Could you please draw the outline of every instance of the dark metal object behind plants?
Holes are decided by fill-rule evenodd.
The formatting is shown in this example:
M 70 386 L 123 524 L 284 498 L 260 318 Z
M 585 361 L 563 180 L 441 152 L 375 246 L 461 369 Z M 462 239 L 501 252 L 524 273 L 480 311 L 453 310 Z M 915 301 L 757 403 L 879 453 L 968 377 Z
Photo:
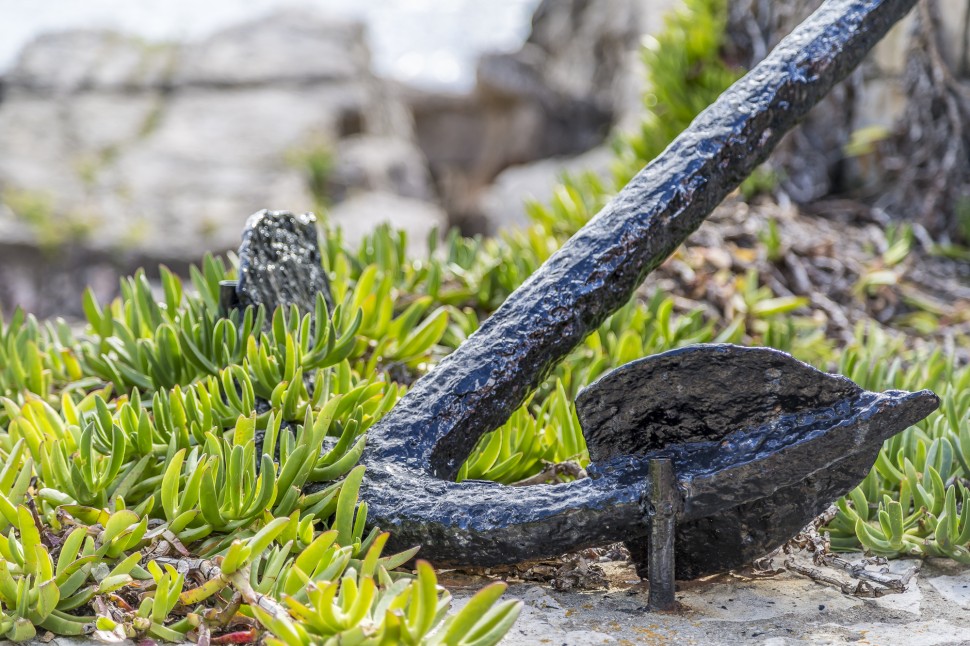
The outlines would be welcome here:
M 239 280 L 236 287 L 237 301 L 233 303 L 223 295 L 224 306 L 256 306 L 263 304 L 272 312 L 273 307 L 295 305 L 303 312 L 314 312 L 317 293 L 322 293 L 331 312 L 334 308 L 328 279 L 322 265 L 317 236 L 316 218 L 312 213 L 296 214 L 285 211 L 262 210 L 250 216 L 245 227 L 240 248 Z
M 612 372 L 580 395 L 578 407 L 593 459 L 588 478 L 565 485 L 512 488 L 481 481 L 449 482 L 482 435 L 501 424 L 558 361 L 629 298 L 648 272 L 660 264 L 767 155 L 778 141 L 837 82 L 846 76 L 916 0 L 830 0 L 749 74 L 730 88 L 608 205 L 508 299 L 467 342 L 416 383 L 392 411 L 371 430 L 364 459 L 367 469 L 362 495 L 369 503 L 368 521 L 390 531 L 396 548 L 422 544 L 422 556 L 440 564 L 492 565 L 553 556 L 576 549 L 626 540 L 643 573 L 662 564 L 651 606 L 667 606 L 672 600 L 673 552 L 678 575 L 688 577 L 738 566 L 783 543 L 832 500 L 855 486 L 871 465 L 884 439 L 927 416 L 939 403 L 930 391 L 869 393 L 844 378 L 824 374 L 775 350 L 702 345 L 646 358 Z M 650 559 L 645 555 L 652 523 L 657 531 Z

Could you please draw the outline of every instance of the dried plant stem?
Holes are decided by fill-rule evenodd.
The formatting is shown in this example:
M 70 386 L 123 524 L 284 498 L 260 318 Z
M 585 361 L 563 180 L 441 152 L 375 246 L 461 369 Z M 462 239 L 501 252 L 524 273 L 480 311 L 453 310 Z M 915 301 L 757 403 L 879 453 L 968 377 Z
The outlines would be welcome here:
M 845 594 L 864 597 L 877 597 L 904 592 L 912 577 L 918 572 L 918 568 L 912 568 L 908 571 L 899 575 L 889 573 L 885 568 L 886 560 L 879 557 L 867 558 L 855 563 L 849 561 L 831 552 L 828 536 L 819 533 L 819 529 L 835 518 L 837 511 L 836 506 L 831 506 L 797 535 L 776 553 L 783 552 L 788 555 L 784 564 L 785 568 L 809 578 L 818 583 L 838 588 Z M 823 572 L 820 567 L 826 567 L 841 571 L 851 577 L 850 582 Z M 812 561 L 816 568 L 798 562 L 796 557 L 800 552 L 812 552 Z M 880 570 L 866 569 L 871 566 L 880 566 Z
M 231 584 L 240 595 L 245 603 L 251 606 L 258 607 L 277 620 L 291 623 L 292 619 L 282 604 L 270 597 L 257 592 L 250 585 L 251 567 L 247 565 L 241 568 L 229 577 Z
M 178 571 L 184 573 L 194 572 L 199 574 L 205 581 L 202 585 L 182 593 L 180 600 L 184 603 L 189 603 L 206 598 L 215 592 L 229 585 L 241 596 L 243 602 L 251 606 L 257 606 L 275 619 L 290 622 L 291 617 L 282 604 L 270 597 L 254 590 L 250 583 L 251 569 L 248 565 L 227 576 L 214 561 L 206 559 L 182 559 L 160 558 L 156 560 L 160 565 L 165 564 L 171 565 Z
M 587 477 L 587 473 L 578 462 L 570 460 L 565 462 L 555 463 L 546 463 L 542 471 L 530 477 L 511 484 L 511 486 L 528 486 L 540 484 L 551 484 L 563 482 L 563 476 L 571 477 L 575 479 L 579 479 Z
M 855 563 L 850 562 L 843 558 L 833 553 L 818 554 L 817 561 L 827 566 L 842 570 L 854 578 L 864 580 L 884 586 L 894 592 L 904 592 L 909 582 L 919 569 L 913 568 L 901 575 L 892 575 L 887 572 L 867 570 L 866 566 L 872 564 L 870 559 Z

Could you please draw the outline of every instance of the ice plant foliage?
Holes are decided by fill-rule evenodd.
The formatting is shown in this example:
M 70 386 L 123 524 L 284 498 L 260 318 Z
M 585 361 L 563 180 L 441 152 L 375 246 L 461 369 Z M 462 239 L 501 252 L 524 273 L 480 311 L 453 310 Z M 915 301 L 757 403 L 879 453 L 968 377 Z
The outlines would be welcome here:
M 442 248 L 417 261 L 406 258 L 404 237 L 384 227 L 352 251 L 342 244 L 338 233 L 328 236 L 324 255 L 338 305 L 332 316 L 318 300 L 315 325 L 298 312 L 249 310 L 220 320 L 215 315 L 218 281 L 233 276 L 232 266 L 210 258 L 195 275 L 192 294 L 170 273 L 161 271 L 164 300 L 155 300 L 142 273 L 125 281 L 120 299 L 104 306 L 85 294 L 88 330 L 77 338 L 60 322 L 41 323 L 18 311 L 0 329 L 3 360 L 0 495 L 0 627 L 10 639 L 27 639 L 41 629 L 68 635 L 96 631 L 179 640 L 207 633 L 237 634 L 263 626 L 282 644 L 340 639 L 348 643 L 494 643 L 513 621 L 519 606 L 498 600 L 501 584 L 486 587 L 461 613 L 448 615 L 448 597 L 427 565 L 418 565 L 416 578 L 398 571 L 415 553 L 383 555 L 386 534 L 366 529 L 367 504 L 357 500 L 366 430 L 390 409 L 412 380 L 461 341 L 560 236 L 540 224 L 499 241 L 449 237 Z M 697 342 L 728 341 L 767 344 L 832 367 L 870 389 L 932 387 L 944 397 L 941 411 L 886 443 L 869 478 L 844 501 L 830 528 L 833 546 L 887 555 L 922 554 L 970 560 L 966 478 L 970 474 L 969 369 L 957 367 L 942 351 L 916 352 L 871 327 L 859 327 L 855 341 L 843 349 L 817 332 L 800 300 L 782 300 L 750 273 L 736 277 L 736 317 L 715 321 L 700 310 L 676 314 L 673 299 L 660 293 L 629 303 L 586 340 L 507 424 L 482 440 L 459 476 L 512 483 L 540 472 L 549 463 L 588 460 L 571 402 L 578 388 L 633 358 Z M 310 482 L 332 482 L 311 495 L 302 492 Z
M 369 426 L 390 409 L 405 386 L 387 376 L 393 371 L 410 380 L 434 355 L 448 350 L 440 344 L 449 324 L 447 310 L 428 297 L 413 298 L 390 279 L 395 273 L 377 263 L 361 266 L 342 253 L 335 291 L 342 296 L 332 315 L 318 298 L 314 325 L 308 312 L 248 310 L 220 320 L 216 313 L 218 282 L 232 275 L 230 267 L 210 257 L 193 275 L 195 290 L 188 296 L 177 276 L 161 270 L 163 300 L 156 300 L 143 272 L 123 281 L 119 300 L 104 307 L 87 291 L 83 301 L 89 329 L 76 339 L 62 323 L 42 324 L 18 311 L 0 330 L 4 355 L 0 488 L 0 523 L 7 536 L 0 549 L 0 626 L 8 639 L 29 639 L 40 629 L 68 635 L 104 631 L 120 637 L 146 635 L 176 641 L 216 632 L 232 634 L 265 626 L 280 643 L 394 643 L 491 644 L 500 639 L 518 614 L 518 602 L 500 602 L 503 583 L 484 588 L 460 613 L 448 614 L 450 601 L 429 566 L 419 561 L 416 579 L 397 570 L 417 552 L 383 555 L 387 535 L 366 527 L 367 505 L 357 500 L 363 467 L 357 467 Z M 333 482 L 310 495 L 302 490 L 310 482 Z

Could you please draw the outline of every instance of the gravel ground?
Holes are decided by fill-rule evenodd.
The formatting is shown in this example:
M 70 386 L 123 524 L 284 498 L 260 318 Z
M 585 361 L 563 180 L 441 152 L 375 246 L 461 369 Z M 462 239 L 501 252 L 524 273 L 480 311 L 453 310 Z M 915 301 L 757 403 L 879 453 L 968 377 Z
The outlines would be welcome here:
M 750 204 L 729 197 L 689 240 L 644 282 L 646 295 L 657 287 L 675 298 L 675 311 L 684 312 L 700 307 L 715 321 L 731 321 L 738 312 L 739 282 L 747 272 L 756 271 L 761 285 L 769 287 L 775 296 L 798 296 L 808 298 L 808 307 L 798 312 L 809 312 L 829 338 L 851 341 L 857 323 L 880 326 L 891 335 L 905 337 L 908 345 L 930 342 L 942 343 L 951 338 L 970 334 L 970 255 L 945 256 L 918 224 L 912 224 L 912 235 L 902 254 L 893 243 L 904 238 L 901 227 L 860 204 L 844 200 L 820 201 L 807 210 L 766 200 Z M 970 355 L 962 348 L 956 354 L 962 360 L 970 359 Z M 918 317 L 928 317 L 932 325 L 919 325 Z

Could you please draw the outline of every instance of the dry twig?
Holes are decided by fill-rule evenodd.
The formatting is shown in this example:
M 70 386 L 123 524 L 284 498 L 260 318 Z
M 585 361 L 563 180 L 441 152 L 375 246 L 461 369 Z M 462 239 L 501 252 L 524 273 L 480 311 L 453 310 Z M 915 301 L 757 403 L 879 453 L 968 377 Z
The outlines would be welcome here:
M 770 570 L 772 558 L 783 553 L 788 556 L 784 562 L 785 569 L 803 575 L 818 583 L 836 588 L 846 595 L 871 598 L 904 592 L 919 568 L 912 568 L 900 575 L 889 573 L 886 559 L 880 557 L 866 558 L 858 562 L 851 562 L 831 551 L 828 537 L 819 533 L 819 529 L 836 517 L 837 509 L 833 505 L 778 550 L 755 564 L 755 569 L 775 574 L 778 570 Z M 798 561 L 799 557 L 810 552 L 812 566 Z M 837 576 L 837 572 L 846 575 L 848 579 Z
M 570 460 L 558 463 L 546 463 L 542 471 L 530 477 L 511 484 L 511 486 L 528 486 L 540 484 L 553 484 L 560 483 L 565 481 L 564 476 L 575 479 L 579 479 L 587 477 L 587 473 L 578 462 Z

